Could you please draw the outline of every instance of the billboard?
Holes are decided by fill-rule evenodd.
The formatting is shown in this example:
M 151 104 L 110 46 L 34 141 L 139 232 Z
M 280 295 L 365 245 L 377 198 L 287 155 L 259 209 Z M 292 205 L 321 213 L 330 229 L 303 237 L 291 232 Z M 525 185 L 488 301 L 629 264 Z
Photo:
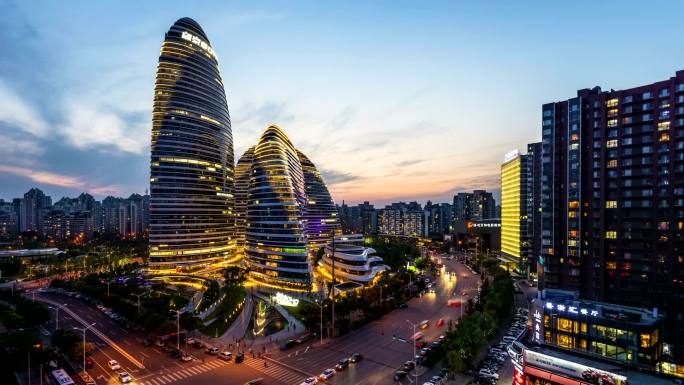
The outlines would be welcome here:
M 628 385 L 627 377 L 598 369 L 593 368 L 583 365 L 551 356 L 525 349 L 525 365 L 529 365 L 548 370 L 553 373 L 557 373 L 566 376 L 583 380 L 589 383 L 597 385 Z

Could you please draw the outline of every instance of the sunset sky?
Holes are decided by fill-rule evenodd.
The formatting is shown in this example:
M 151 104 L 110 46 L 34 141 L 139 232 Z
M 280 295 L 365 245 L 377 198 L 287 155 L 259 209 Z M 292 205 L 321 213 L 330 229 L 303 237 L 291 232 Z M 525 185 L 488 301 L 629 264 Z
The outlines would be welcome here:
M 154 76 L 163 35 L 178 18 L 187 16 L 199 21 L 218 55 L 232 119 L 236 160 L 270 123 L 278 123 L 323 172 L 336 202 L 356 203 L 367 199 L 379 206 L 395 200 L 449 201 L 455 192 L 483 188 L 499 191 L 499 167 L 505 153 L 540 139 L 541 104 L 574 96 L 577 89 L 596 86 L 618 89 L 666 79 L 684 67 L 683 23 L 684 1 L 488 2 L 348 1 L 246 2 L 132 1 L 0 1 L 0 198 L 12 199 L 36 185 L 56 199 L 86 191 L 98 197 L 143 193 L 149 184 L 149 146 Z

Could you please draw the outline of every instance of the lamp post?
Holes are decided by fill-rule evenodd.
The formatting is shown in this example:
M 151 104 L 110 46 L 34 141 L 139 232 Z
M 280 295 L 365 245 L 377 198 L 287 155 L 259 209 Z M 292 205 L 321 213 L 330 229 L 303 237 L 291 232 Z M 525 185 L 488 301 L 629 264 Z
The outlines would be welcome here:
M 414 366 L 418 366 L 417 365 L 416 358 L 416 342 L 414 338 L 416 334 L 416 324 L 413 323 L 407 319 L 406 322 L 408 323 L 412 326 L 413 330 L 413 336 L 411 339 L 413 346 L 413 354 L 412 361 L 414 362 Z M 414 369 L 414 381 L 416 385 L 418 383 L 417 376 L 418 368 L 416 367 Z
M 180 350 L 180 341 L 179 343 L 180 333 L 179 320 L 179 316 L 182 311 L 183 310 L 174 310 L 177 314 L 177 349 Z
M 97 323 L 93 323 L 83 328 L 73 327 L 73 329 L 82 331 L 83 333 L 83 372 L 87 374 L 86 365 L 86 331 L 91 327 L 95 325 Z
M 143 293 L 139 294 L 134 294 L 132 295 L 137 297 L 137 309 L 138 315 L 140 312 L 140 297 L 145 294 Z
M 56 324 L 55 328 L 56 330 L 59 329 L 59 311 L 61 307 L 62 306 L 67 306 L 67 304 L 63 304 L 63 305 L 57 305 L 56 308 Z
M 318 303 L 318 299 L 317 299 L 313 302 L 319 307 L 320 311 L 320 343 L 322 347 L 323 339 L 323 305 L 321 300 L 321 304 Z
M 335 236 L 334 231 L 331 236 L 332 240 L 331 244 L 332 252 L 331 256 L 332 262 L 332 283 L 331 287 L 332 309 L 332 326 L 331 337 L 335 337 Z

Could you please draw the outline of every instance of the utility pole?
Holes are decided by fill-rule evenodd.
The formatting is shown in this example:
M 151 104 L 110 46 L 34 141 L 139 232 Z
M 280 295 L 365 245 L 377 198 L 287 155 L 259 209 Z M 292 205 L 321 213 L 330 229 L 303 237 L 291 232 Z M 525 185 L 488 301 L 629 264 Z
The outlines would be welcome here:
M 411 339 L 413 346 L 413 356 L 411 361 L 415 362 L 414 363 L 414 383 L 417 384 L 418 382 L 417 378 L 418 376 L 417 372 L 418 372 L 417 364 L 416 359 L 416 342 L 414 338 L 416 334 L 416 325 L 407 319 L 406 321 L 412 326 L 413 330 L 413 336 Z

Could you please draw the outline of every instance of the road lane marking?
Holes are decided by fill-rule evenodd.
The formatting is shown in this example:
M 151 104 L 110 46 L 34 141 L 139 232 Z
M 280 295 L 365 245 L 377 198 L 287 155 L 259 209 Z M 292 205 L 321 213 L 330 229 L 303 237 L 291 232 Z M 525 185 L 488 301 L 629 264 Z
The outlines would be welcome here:
M 151 357 L 145 353 L 141 351 L 140 353 L 145 357 L 148 358 Z

